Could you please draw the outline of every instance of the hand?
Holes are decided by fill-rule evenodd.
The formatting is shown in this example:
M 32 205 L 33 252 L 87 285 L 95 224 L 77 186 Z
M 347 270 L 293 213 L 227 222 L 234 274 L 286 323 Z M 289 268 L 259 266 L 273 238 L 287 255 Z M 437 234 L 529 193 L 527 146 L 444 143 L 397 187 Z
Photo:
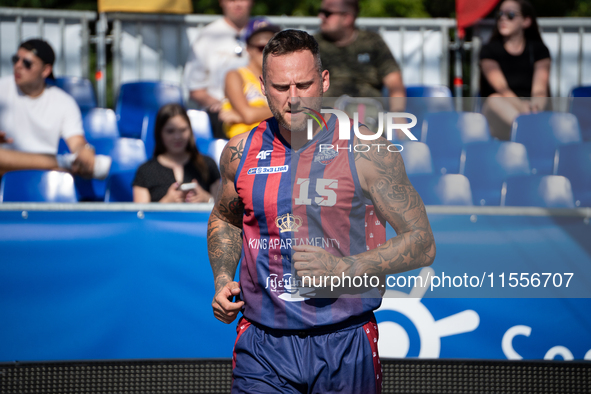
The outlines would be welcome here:
M 346 263 L 343 259 L 336 257 L 319 247 L 310 245 L 299 245 L 291 247 L 295 252 L 292 257 L 292 259 L 296 273 L 300 277 L 309 276 L 307 277 L 339 276 L 350 268 L 350 265 Z
M 6 133 L 2 131 L 0 131 L 0 144 L 4 144 L 4 143 L 8 144 L 13 143 L 13 139 L 9 137 L 6 137 Z
M 174 182 L 168 189 L 166 195 L 158 202 L 165 203 L 181 203 L 185 201 L 186 196 L 187 192 L 178 190 L 179 186 L 180 186 L 178 182 Z
M 227 124 L 230 124 L 243 123 L 242 117 L 241 117 L 239 113 L 232 109 L 228 110 L 224 110 L 220 112 L 218 116 L 221 121 Z
M 532 112 L 537 113 L 543 111 L 545 107 L 547 98 L 545 97 L 532 97 L 531 102 L 531 108 Z
M 78 151 L 76 158 L 72 164 L 71 170 L 75 174 L 79 175 L 85 178 L 92 178 L 94 171 L 94 167 L 95 153 L 93 149 L 87 147 L 83 147 L 82 149 Z
M 199 184 L 195 178 L 191 181 L 197 185 L 194 189 L 188 191 L 185 198 L 185 202 L 192 203 L 205 203 L 209 202 L 212 197 L 212 195 L 203 189 Z
M 227 283 L 217 291 L 212 301 L 212 305 L 214 316 L 219 320 L 227 324 L 228 324 L 235 320 L 244 305 L 244 301 L 231 302 L 232 298 L 240 294 L 240 287 L 238 282 L 231 281 Z
M 519 110 L 521 114 L 528 114 L 532 112 L 532 108 L 531 104 L 528 100 L 524 100 L 520 102 Z
M 208 106 L 208 108 L 207 108 L 209 112 L 220 112 L 220 111 L 222 107 L 222 102 L 220 101 L 216 101 Z

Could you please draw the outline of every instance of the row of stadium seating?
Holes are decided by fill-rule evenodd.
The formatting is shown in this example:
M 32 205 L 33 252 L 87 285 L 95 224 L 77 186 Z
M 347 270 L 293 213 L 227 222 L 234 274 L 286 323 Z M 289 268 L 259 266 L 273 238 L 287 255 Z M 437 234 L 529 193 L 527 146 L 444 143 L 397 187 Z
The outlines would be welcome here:
M 45 202 L 74 203 L 79 201 L 80 195 L 75 179 L 68 173 L 53 171 L 27 170 L 10 172 L 3 177 L 0 186 L 0 202 Z M 575 203 L 570 182 L 566 177 L 557 175 L 528 175 L 510 177 L 502 185 L 500 193 L 500 206 L 534 206 L 552 208 L 575 208 Z M 469 180 L 465 175 L 457 174 L 435 175 L 431 174 L 415 175 L 410 174 L 410 179 L 426 205 L 473 205 L 473 195 Z M 131 183 L 136 171 L 122 171 L 111 174 L 107 180 L 105 202 L 128 202 L 132 200 Z
M 171 83 L 142 81 L 122 84 L 119 93 L 115 109 L 120 137 L 140 138 L 146 115 L 157 112 L 162 105 L 172 102 L 183 104 L 182 91 L 179 86 Z M 407 111 L 416 115 L 419 126 L 427 114 L 436 112 L 449 111 L 455 110 L 451 92 L 447 86 L 410 86 L 405 89 L 408 98 Z M 573 88 L 569 95 L 570 99 L 569 112 L 575 115 L 578 120 L 583 140 L 591 140 L 591 113 L 588 109 L 591 103 L 591 86 L 581 86 Z M 95 108 L 97 104 L 92 83 L 87 79 L 72 77 L 62 77 L 50 82 L 62 88 L 75 98 L 84 114 Z M 209 127 L 207 121 L 199 124 L 205 129 Z M 418 138 L 422 131 L 420 126 L 415 134 Z

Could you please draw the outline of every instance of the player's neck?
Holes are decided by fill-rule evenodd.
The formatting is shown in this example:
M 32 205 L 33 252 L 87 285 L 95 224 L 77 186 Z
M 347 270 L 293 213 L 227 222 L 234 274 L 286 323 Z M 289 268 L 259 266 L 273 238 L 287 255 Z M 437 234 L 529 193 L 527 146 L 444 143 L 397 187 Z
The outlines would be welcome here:
M 29 97 L 34 98 L 41 96 L 41 95 L 44 91 L 45 87 L 45 83 L 46 82 L 42 81 L 41 82 L 33 84 L 18 86 L 18 87 L 22 93 Z
M 232 20 L 224 15 L 224 20 L 225 20 L 227 24 L 234 28 L 237 32 L 239 32 L 245 27 L 248 22 L 248 18 L 247 18 L 243 20 L 242 19 L 238 20 Z

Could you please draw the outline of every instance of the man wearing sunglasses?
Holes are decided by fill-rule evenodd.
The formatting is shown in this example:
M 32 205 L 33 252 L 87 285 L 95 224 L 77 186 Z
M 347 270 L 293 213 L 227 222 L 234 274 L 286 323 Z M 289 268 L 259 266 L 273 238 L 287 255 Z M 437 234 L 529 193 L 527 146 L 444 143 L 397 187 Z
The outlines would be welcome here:
M 355 21 L 359 11 L 359 0 L 323 0 L 319 14 L 321 20 L 320 31 L 314 36 L 319 43 L 322 64 L 330 72 L 331 84 L 325 97 L 338 97 L 345 94 L 354 97 L 382 97 L 382 87 L 386 87 L 390 97 L 405 97 L 405 91 L 399 66 L 382 38 L 376 33 L 368 31 L 360 30 L 355 26 Z
M 45 78 L 53 78 L 52 68 L 56 57 L 49 43 L 39 39 L 32 39 L 21 44 L 12 59 L 13 67 L 13 76 L 0 77 L 0 144 L 0 175 L 8 171 L 27 169 L 68 169 L 75 174 L 88 178 L 95 176 L 95 150 L 85 141 L 80 110 L 73 98 L 59 88 L 46 85 Z M 65 140 L 72 154 L 56 157 L 60 138 Z

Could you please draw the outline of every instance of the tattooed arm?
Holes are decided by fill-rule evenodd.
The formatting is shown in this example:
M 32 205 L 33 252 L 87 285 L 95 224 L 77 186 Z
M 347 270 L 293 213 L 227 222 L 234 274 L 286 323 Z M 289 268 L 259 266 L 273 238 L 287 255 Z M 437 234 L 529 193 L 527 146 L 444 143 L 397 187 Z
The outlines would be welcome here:
M 434 261 L 436 249 L 433 236 L 423 202 L 406 175 L 403 161 L 400 154 L 387 151 L 384 147 L 391 143 L 382 138 L 371 144 L 384 144 L 379 153 L 374 145 L 369 152 L 355 153 L 355 161 L 361 185 L 365 193 L 372 201 L 377 212 L 396 230 L 397 236 L 389 240 L 378 248 L 353 256 L 338 258 L 314 247 L 307 246 L 294 248 L 298 253 L 294 254 L 295 265 L 298 275 L 303 276 L 341 275 L 343 273 L 350 276 L 366 274 L 380 276 L 402 272 L 430 265 Z M 355 144 L 364 143 L 355 137 Z
M 221 184 L 216 202 L 209 219 L 207 237 L 209 258 L 215 280 L 215 293 L 212 303 L 214 316 L 221 321 L 229 324 L 235 319 L 244 305 L 244 301 L 232 302 L 232 298 L 240 293 L 239 284 L 233 280 L 241 254 L 242 246 L 242 227 L 243 205 L 235 189 L 234 180 L 238 165 L 242 156 L 247 133 L 232 138 L 223 150 L 220 161 Z

